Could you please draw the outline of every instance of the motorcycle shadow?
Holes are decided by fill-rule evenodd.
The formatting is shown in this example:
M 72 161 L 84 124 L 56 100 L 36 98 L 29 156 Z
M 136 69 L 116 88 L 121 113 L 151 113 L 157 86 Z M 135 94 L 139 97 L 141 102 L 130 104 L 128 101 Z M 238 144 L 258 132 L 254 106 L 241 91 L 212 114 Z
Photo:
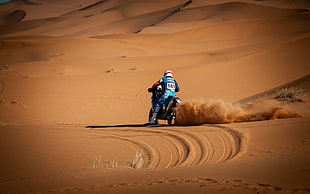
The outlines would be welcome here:
M 140 128 L 147 127 L 169 127 L 172 125 L 168 125 L 160 124 L 152 125 L 148 123 L 144 123 L 146 124 L 131 124 L 115 125 L 110 125 L 94 126 L 87 126 L 84 128 L 116 128 L 135 127 L 135 128 L 142 127 Z

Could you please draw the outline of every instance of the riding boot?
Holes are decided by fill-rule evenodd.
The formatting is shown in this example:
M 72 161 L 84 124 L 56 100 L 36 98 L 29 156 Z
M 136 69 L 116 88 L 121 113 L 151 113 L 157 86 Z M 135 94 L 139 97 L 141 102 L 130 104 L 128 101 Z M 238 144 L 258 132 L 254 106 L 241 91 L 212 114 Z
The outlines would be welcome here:
M 160 109 L 160 106 L 157 105 L 151 119 L 150 118 L 149 124 L 156 124 L 157 116 Z

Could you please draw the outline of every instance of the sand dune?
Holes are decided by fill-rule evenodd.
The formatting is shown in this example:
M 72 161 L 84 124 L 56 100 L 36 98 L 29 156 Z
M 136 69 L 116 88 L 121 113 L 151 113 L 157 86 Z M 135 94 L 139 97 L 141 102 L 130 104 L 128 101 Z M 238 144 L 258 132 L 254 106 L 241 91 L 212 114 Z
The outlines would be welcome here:
M 44 0 L 15 0 L 1 5 L 0 9 L 1 13 L 0 16 L 2 15 L 6 15 L 16 10 L 17 9 L 24 11 L 26 13 L 26 17 L 22 19 L 24 20 L 23 21 L 40 19 L 44 18 L 57 17 L 71 12 L 75 10 L 79 10 L 83 8 L 87 7 L 100 1 L 96 0 L 92 0 L 86 1 L 82 0 L 74 1 L 70 0 L 59 2 Z
M 31 35 L 35 34 L 42 35 L 55 35 L 60 36 L 64 35 L 75 36 L 96 36 L 106 34 L 120 33 L 137 32 L 141 31 L 147 33 L 154 31 L 158 33 L 166 33 L 176 28 L 176 23 L 185 23 L 197 21 L 204 21 L 205 25 L 231 22 L 235 22 L 241 20 L 248 20 L 268 18 L 276 18 L 303 13 L 308 13 L 309 9 L 293 9 L 273 7 L 262 5 L 258 5 L 245 2 L 233 2 L 189 8 L 186 8 L 192 4 L 186 1 L 176 0 L 169 3 L 163 1 L 154 3 L 128 2 L 120 3 L 116 1 L 95 3 L 89 6 L 84 9 L 82 8 L 76 11 L 69 12 L 57 20 L 59 21 L 47 22 L 51 19 L 42 19 L 40 23 L 49 22 L 43 25 L 35 26 L 28 28 L 39 21 L 29 21 L 25 27 L 28 27 L 15 35 Z M 174 25 L 170 30 L 166 28 L 159 30 L 161 26 L 169 25 L 168 24 Z M 12 30 L 16 33 L 16 27 Z M 54 10 L 59 10 L 56 8 L 50 8 Z M 8 32 L 12 37 L 12 32 Z M 56 5 L 60 7 L 65 5 Z M 101 20 L 104 22 L 97 23 Z M 39 9 L 45 10 L 43 7 Z M 138 8 L 143 7 L 144 9 Z
M 167 26 L 167 28 L 163 29 L 162 32 L 167 32 L 170 25 L 174 25 L 175 29 L 178 26 L 183 27 L 178 23 L 182 23 L 184 28 L 186 23 L 190 23 L 194 22 L 203 21 L 204 25 L 208 26 L 214 24 L 231 22 L 235 22 L 247 20 L 252 20 L 264 18 L 269 18 L 281 17 L 295 14 L 300 13 L 308 12 L 308 9 L 286 9 L 253 4 L 244 2 L 229 2 L 227 3 L 202 6 L 184 9 L 176 13 L 172 16 L 164 20 L 158 25 L 149 28 L 142 32 L 148 33 L 152 33 L 154 27 L 158 32 L 162 26 Z M 198 24 L 201 25 L 201 23 Z
M 2 18 L 1 18 L 0 22 L 1 25 L 5 25 L 13 23 L 13 24 L 16 23 L 20 22 L 26 15 L 26 12 L 22 10 L 17 10 L 9 14 Z
M 187 193 L 309 193 L 309 119 L 310 115 L 309 94 L 310 3 L 303 0 L 234 1 L 222 0 L 101 0 L 66 0 L 57 2 L 52 0 L 14 0 L 0 5 L 0 145 L 1 160 L 0 193 L 64 193 L 73 192 L 88 193 Z M 172 69 L 181 88 L 179 95 L 183 101 L 177 108 L 177 126 L 167 126 L 163 120 L 156 126 L 146 126 L 150 104 L 150 94 L 146 89 L 160 78 L 165 69 Z
M 166 193 L 175 192 L 186 193 L 193 191 L 200 193 L 208 192 L 221 193 L 223 189 L 230 193 L 247 193 L 260 192 L 279 193 L 307 192 L 306 186 L 309 175 L 305 172 L 308 162 L 304 154 L 309 151 L 307 131 L 308 119 L 293 119 L 280 121 L 256 122 L 239 124 L 219 125 L 208 125 L 192 127 L 153 127 L 149 128 L 142 125 L 91 126 L 87 129 L 77 125 L 65 126 L 40 126 L 40 129 L 35 126 L 23 128 L 11 126 L 2 129 L 6 132 L 6 137 L 1 142 L 17 151 L 21 151 L 19 155 L 9 152 L 1 146 L 1 152 L 8 157 L 1 159 L 1 164 L 6 164 L 6 168 L 1 170 L 6 176 L 1 177 L 2 191 L 21 192 L 29 190 L 40 192 L 95 192 L 142 193 L 146 190 L 152 193 L 160 191 Z M 130 162 L 137 151 L 143 154 L 142 165 L 144 170 L 133 169 L 126 167 Z M 291 175 L 296 173 L 300 174 L 298 178 Z M 279 138 L 275 141 L 274 136 Z M 16 142 L 15 138 L 21 140 Z

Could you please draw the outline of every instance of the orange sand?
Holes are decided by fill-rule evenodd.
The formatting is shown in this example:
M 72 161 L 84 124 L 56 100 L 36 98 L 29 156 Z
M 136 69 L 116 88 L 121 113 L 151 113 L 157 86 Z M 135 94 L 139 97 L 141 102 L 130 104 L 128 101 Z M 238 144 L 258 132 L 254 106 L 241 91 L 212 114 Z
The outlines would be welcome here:
M 277 193 L 309 193 L 310 170 L 309 166 L 310 136 L 309 74 L 310 26 L 309 2 L 304 0 L 272 0 L 258 1 L 244 0 L 238 1 L 216 0 L 156 0 L 64 0 L 60 2 L 51 0 L 14 0 L 0 5 L 0 139 L 1 158 L 0 193 L 67 193 L 71 192 L 90 193 Z M 179 126 L 167 126 L 163 121 L 157 126 L 146 126 L 150 104 L 150 95 L 146 89 L 159 79 L 165 69 L 172 69 L 181 88 L 179 95 L 184 102 L 178 108 Z M 303 89 L 302 102 L 289 103 L 273 99 L 277 91 L 284 87 L 294 87 Z M 135 154 L 139 164 L 132 165 Z

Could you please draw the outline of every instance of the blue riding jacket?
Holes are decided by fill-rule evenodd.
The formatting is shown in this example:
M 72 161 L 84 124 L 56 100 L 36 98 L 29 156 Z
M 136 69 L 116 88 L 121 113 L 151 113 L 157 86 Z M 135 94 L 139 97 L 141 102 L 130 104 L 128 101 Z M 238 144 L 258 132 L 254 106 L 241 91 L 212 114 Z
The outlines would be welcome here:
M 152 87 L 155 91 L 159 84 L 162 88 L 161 96 L 155 96 L 153 92 L 152 101 L 152 103 L 153 109 L 156 105 L 161 106 L 165 103 L 170 103 L 165 100 L 170 96 L 176 96 L 176 92 L 179 92 L 180 89 L 177 82 L 174 78 L 170 77 L 164 77 L 159 80 L 159 81 L 154 84 L 153 85 Z
M 174 78 L 170 77 L 164 77 L 160 79 L 159 83 L 163 88 L 163 95 L 170 96 L 175 96 L 176 94 L 180 89 L 177 82 Z

